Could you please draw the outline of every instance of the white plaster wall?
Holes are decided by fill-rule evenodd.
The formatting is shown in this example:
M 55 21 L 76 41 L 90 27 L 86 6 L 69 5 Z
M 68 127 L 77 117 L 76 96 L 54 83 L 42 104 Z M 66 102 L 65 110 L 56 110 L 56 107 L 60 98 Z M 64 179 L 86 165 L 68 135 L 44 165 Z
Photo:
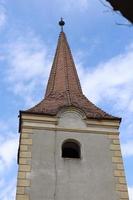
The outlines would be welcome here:
M 107 136 L 99 134 L 69 132 L 59 131 L 34 130 L 33 138 L 32 157 L 32 171 L 30 176 L 31 180 L 31 187 L 28 192 L 30 193 L 31 200 L 117 200 L 118 197 L 115 191 L 115 180 L 113 176 L 112 156 L 109 148 L 110 144 Z M 61 146 L 65 139 L 75 139 L 79 141 L 81 145 L 81 159 L 70 159 L 61 157 Z M 75 122 L 78 122 L 78 127 L 80 123 L 80 128 L 85 127 L 85 123 L 81 119 L 79 116 L 74 113 L 74 115 L 70 117 L 72 113 L 64 115 L 60 118 L 59 126 L 65 127 L 69 126 L 69 122 L 71 118 L 70 126 L 74 127 L 76 126 Z

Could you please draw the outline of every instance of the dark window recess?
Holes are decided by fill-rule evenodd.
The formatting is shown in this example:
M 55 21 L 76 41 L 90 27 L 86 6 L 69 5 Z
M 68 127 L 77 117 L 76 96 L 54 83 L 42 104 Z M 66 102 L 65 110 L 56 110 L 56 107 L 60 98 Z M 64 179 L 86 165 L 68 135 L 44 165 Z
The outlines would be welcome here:
M 65 158 L 80 158 L 80 146 L 77 142 L 73 141 L 75 142 L 71 141 L 66 141 L 62 146 L 62 157 Z

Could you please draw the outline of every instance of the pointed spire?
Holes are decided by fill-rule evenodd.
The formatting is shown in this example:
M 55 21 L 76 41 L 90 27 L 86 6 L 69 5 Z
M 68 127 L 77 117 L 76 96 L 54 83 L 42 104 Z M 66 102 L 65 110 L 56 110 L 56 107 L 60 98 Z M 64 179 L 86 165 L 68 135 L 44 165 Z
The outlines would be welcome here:
M 63 31 L 63 27 L 65 23 L 62 18 L 59 24 L 61 27 L 61 31 L 59 37 L 56 51 L 54 59 L 49 78 L 48 82 L 44 99 L 38 104 L 36 105 L 32 108 L 23 112 L 30 113 L 39 114 L 56 115 L 59 111 L 61 108 L 70 106 L 75 107 L 82 110 L 85 114 L 87 118 L 98 119 L 113 119 L 120 120 L 120 118 L 115 117 L 105 112 L 99 108 L 97 107 L 86 98 L 83 94 L 78 76 L 71 52 L 71 51 L 68 44 L 65 33 Z
M 50 94 L 55 93 L 62 93 L 66 92 L 68 97 L 68 101 L 71 101 L 70 96 L 71 92 L 72 93 L 82 94 L 82 91 L 77 73 L 75 66 L 70 49 L 64 32 L 61 31 L 59 38 L 57 47 L 53 63 L 49 79 L 46 91 L 45 97 L 48 97 Z

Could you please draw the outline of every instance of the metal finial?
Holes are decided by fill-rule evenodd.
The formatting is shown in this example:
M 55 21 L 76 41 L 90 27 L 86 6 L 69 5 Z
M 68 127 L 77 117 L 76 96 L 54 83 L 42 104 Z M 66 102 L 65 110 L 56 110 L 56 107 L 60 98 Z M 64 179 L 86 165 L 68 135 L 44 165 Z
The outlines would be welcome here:
M 59 20 L 59 24 L 61 27 L 61 31 L 63 31 L 63 26 L 65 25 L 65 21 L 64 23 L 62 16 L 60 22 Z

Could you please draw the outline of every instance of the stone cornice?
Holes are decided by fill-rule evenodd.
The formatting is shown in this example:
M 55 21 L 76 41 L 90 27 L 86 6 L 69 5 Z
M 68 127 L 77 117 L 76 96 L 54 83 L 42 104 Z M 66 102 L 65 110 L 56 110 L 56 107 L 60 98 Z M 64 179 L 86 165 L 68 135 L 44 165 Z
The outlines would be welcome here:
M 49 130 L 72 132 L 81 132 L 88 133 L 113 134 L 119 134 L 119 129 L 118 131 L 119 126 L 119 122 L 114 120 L 87 120 L 83 119 L 83 120 L 86 125 L 85 127 L 81 128 L 72 127 L 72 128 L 68 126 L 69 127 L 64 127 L 60 124 L 59 123 L 59 118 L 56 117 L 31 115 L 23 114 L 21 117 L 21 123 L 22 129 L 26 129 Z

